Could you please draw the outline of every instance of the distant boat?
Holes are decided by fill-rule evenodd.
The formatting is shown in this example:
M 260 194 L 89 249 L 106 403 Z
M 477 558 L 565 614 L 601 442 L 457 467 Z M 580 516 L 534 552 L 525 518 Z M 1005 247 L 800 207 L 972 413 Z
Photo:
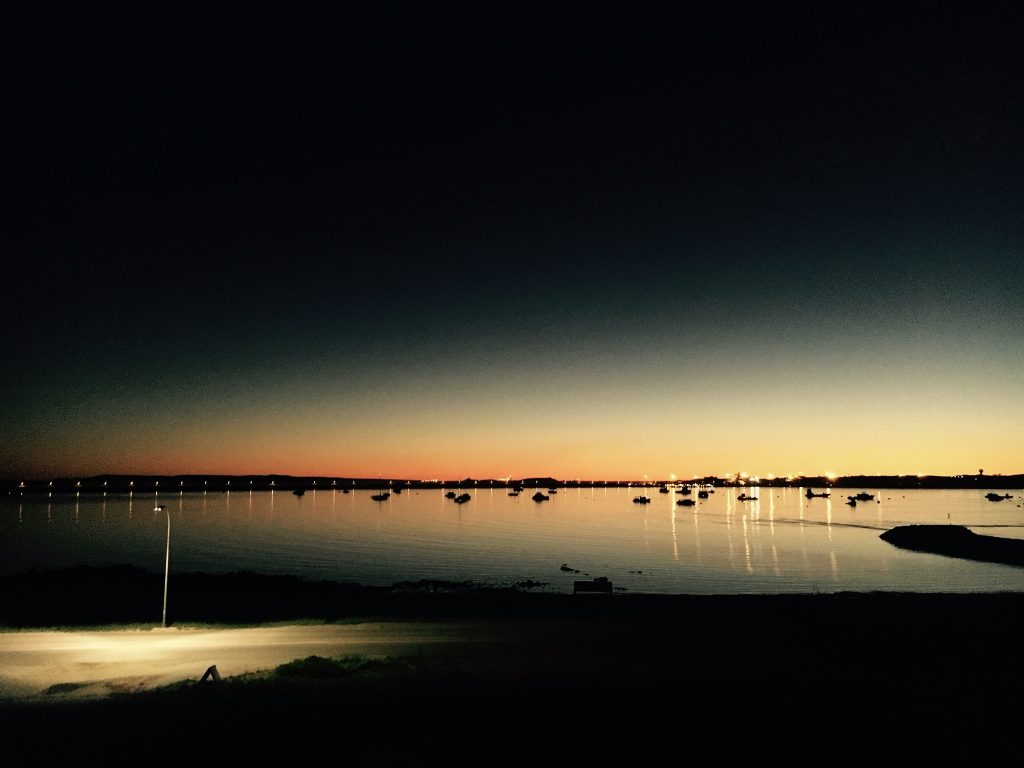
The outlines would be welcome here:
M 553 488 L 552 489 L 548 489 L 548 493 L 550 494 L 554 494 L 558 492 L 557 489 Z
M 679 488 L 679 492 L 685 495 L 689 495 L 692 491 L 692 489 L 688 486 L 683 486 Z M 706 497 L 706 493 L 705 492 L 705 497 Z
M 371 496 L 371 499 L 375 501 L 385 501 L 390 497 L 390 493 L 384 492 L 386 493 L 376 494 Z
M 532 499 L 537 502 L 549 500 L 549 496 L 545 495 L 539 491 L 532 496 Z
M 471 495 L 467 493 L 464 493 L 454 498 L 455 503 L 462 504 L 467 502 L 471 499 Z
M 650 503 L 651 499 L 645 496 L 638 496 L 633 499 L 633 503 L 644 504 Z
M 693 506 L 697 504 L 693 499 L 687 498 L 677 500 L 676 504 L 682 506 Z
M 520 491 L 516 490 L 508 493 L 508 496 L 515 497 L 519 496 L 520 495 Z
M 1004 494 L 1002 495 L 990 492 L 986 494 L 985 498 L 991 501 L 999 501 L 1012 498 L 1012 495 L 1008 494 Z
M 659 493 L 663 493 L 665 494 L 669 493 L 669 489 L 665 486 L 661 486 L 659 490 Z
M 757 497 L 748 496 L 742 492 L 737 498 L 738 500 L 743 501 L 758 501 Z
M 454 491 L 450 491 L 446 493 L 445 492 L 445 497 L 451 499 L 457 498 L 456 497 L 456 495 Z
M 303 490 L 305 489 L 296 489 L 292 491 L 293 494 L 297 496 L 303 496 L 305 491 Z
M 805 495 L 807 499 L 817 497 L 827 498 L 831 494 L 826 492 L 822 493 L 815 493 L 811 488 L 807 488 Z
M 709 497 L 709 495 L 708 491 L 702 490 L 698 492 L 698 498 L 705 499 Z
M 869 494 L 865 492 L 861 492 L 852 497 L 859 501 L 869 501 L 874 499 L 874 494 Z

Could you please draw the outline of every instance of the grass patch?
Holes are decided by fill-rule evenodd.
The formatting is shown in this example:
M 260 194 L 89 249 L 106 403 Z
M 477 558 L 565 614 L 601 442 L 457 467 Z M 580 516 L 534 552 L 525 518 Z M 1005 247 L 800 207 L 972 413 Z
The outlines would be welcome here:
M 195 681 L 184 681 L 154 689 L 154 693 L 175 690 L 188 687 L 198 691 L 207 690 L 237 691 L 280 687 L 314 687 L 331 686 L 339 683 L 346 687 L 363 683 L 375 684 L 392 680 L 407 680 L 414 666 L 407 660 L 388 657 L 373 658 L 356 655 L 329 658 L 315 655 L 291 661 L 268 670 L 249 672 L 206 683 Z
M 349 679 L 356 673 L 368 671 L 378 671 L 387 666 L 384 661 L 368 659 L 360 656 L 348 656 L 336 658 L 329 658 L 314 655 L 300 659 L 297 659 L 277 667 L 270 674 L 271 679 L 300 680 L 326 680 Z
M 305 618 L 263 621 L 239 622 L 215 622 L 185 621 L 172 623 L 170 628 L 197 630 L 217 630 L 303 626 L 344 625 L 355 625 L 372 621 L 371 619 L 350 617 L 342 619 L 314 618 Z
M 0 632 L 4 633 L 35 632 L 67 632 L 116 631 L 149 631 L 160 627 L 160 623 L 101 623 L 77 625 L 73 624 L 43 624 L 36 626 L 9 625 L 0 623 Z
M 350 618 L 338 619 L 311 618 L 288 620 L 237 622 L 209 622 L 187 621 L 171 623 L 168 628 L 182 630 L 220 630 L 299 626 L 344 625 L 356 625 L 376 620 L 364 617 Z M 118 623 L 71 625 L 14 626 L 0 623 L 0 633 L 57 632 L 103 632 L 136 631 L 143 632 L 162 629 L 160 622 L 153 623 Z
M 53 685 L 43 691 L 45 696 L 69 693 L 84 687 L 88 684 L 82 683 L 67 682 Z

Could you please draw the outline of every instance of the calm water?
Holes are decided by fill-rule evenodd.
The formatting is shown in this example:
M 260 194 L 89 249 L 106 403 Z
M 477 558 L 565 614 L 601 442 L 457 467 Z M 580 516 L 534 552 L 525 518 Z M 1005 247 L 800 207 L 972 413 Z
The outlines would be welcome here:
M 759 501 L 738 501 L 742 489 L 721 488 L 694 507 L 677 507 L 677 494 L 646 489 L 650 505 L 633 504 L 636 488 L 562 489 L 547 502 L 532 502 L 530 490 L 513 499 L 505 489 L 469 490 L 473 500 L 459 506 L 435 490 L 407 490 L 382 503 L 371 500 L 371 492 L 308 491 L 302 498 L 286 492 L 153 494 L 6 498 L 0 501 L 0 570 L 14 572 L 35 568 L 129 563 L 162 572 L 167 517 L 154 513 L 155 500 L 167 506 L 172 518 L 171 572 L 247 570 L 384 585 L 403 580 L 438 579 L 508 584 L 529 579 L 546 583 L 545 591 L 571 592 L 573 579 L 603 575 L 628 591 L 667 593 L 764 593 L 892 590 L 961 592 L 1024 589 L 1024 569 L 903 551 L 880 540 L 878 534 L 895 525 L 950 522 L 969 526 L 979 533 L 1024 538 L 1024 510 L 1020 493 L 1004 502 L 988 502 L 981 491 L 867 490 L 879 500 L 848 507 L 843 501 L 857 489 L 835 491 L 831 499 L 805 499 L 800 489 L 744 489 Z M 560 571 L 561 564 L 580 570 L 580 574 Z

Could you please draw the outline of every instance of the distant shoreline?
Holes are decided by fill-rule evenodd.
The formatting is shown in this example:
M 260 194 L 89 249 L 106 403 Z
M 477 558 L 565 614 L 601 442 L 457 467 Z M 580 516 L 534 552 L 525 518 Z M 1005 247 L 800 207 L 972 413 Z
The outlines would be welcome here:
M 180 492 L 279 491 L 317 491 L 390 490 L 398 494 L 407 489 L 443 489 L 486 490 L 492 488 L 570 488 L 653 487 L 672 485 L 720 487 L 750 487 L 864 489 L 938 489 L 979 491 L 1024 489 L 1024 474 L 1002 475 L 854 475 L 838 477 L 808 476 L 738 481 L 714 476 L 681 480 L 559 479 L 550 477 L 506 478 L 471 478 L 440 480 L 396 478 L 360 478 L 328 476 L 188 474 L 184 475 L 122 475 L 107 474 L 85 477 L 64 477 L 42 480 L 0 480 L 0 494 L 8 496 L 53 493 L 151 492 L 166 493 Z

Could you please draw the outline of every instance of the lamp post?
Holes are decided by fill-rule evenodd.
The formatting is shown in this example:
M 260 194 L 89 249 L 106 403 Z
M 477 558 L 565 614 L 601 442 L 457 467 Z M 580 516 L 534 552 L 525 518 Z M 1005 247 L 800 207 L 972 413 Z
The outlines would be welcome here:
M 165 555 L 165 573 L 163 602 L 162 625 L 165 629 L 168 626 L 167 621 L 167 605 L 168 585 L 169 563 L 170 529 L 171 520 L 169 512 L 164 505 L 159 504 L 154 508 L 154 512 L 164 511 L 167 518 L 166 550 Z

